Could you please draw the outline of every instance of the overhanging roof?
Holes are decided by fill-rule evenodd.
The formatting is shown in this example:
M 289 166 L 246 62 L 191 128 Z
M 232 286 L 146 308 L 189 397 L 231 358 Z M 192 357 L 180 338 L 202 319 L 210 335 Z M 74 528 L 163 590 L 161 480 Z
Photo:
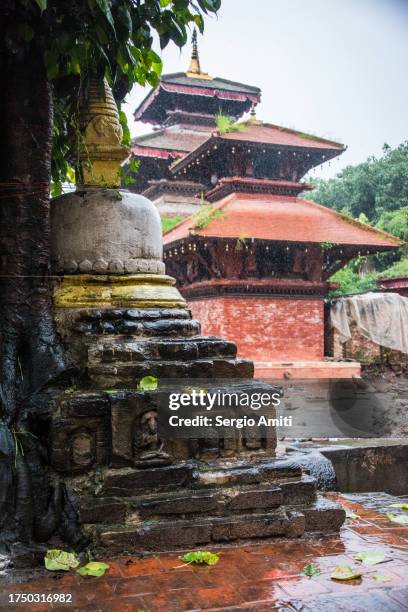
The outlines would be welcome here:
M 295 130 L 272 124 L 258 123 L 254 124 L 250 121 L 242 123 L 243 131 L 223 133 L 215 132 L 181 160 L 173 163 L 170 171 L 177 173 L 196 160 L 200 156 L 211 152 L 211 150 L 228 143 L 239 145 L 257 146 L 267 149 L 275 149 L 279 150 L 292 149 L 298 151 L 320 154 L 321 160 L 325 161 L 341 154 L 346 148 L 343 144 L 311 135 Z
M 165 118 L 167 104 L 165 104 L 166 94 L 172 94 L 181 99 L 181 105 L 186 97 L 197 97 L 210 99 L 215 97 L 221 102 L 225 100 L 242 106 L 241 115 L 248 110 L 252 105 L 260 102 L 261 90 L 257 87 L 251 86 L 221 78 L 204 79 L 188 76 L 184 72 L 162 75 L 158 87 L 150 91 L 134 112 L 135 121 L 140 121 L 156 123 Z
M 222 199 L 213 209 L 220 211 L 222 215 L 211 217 L 205 228 L 195 228 L 195 217 L 189 217 L 164 234 L 164 245 L 194 236 L 213 238 L 250 238 L 283 242 L 310 243 L 331 243 L 337 245 L 351 245 L 365 247 L 370 251 L 381 250 L 398 247 L 401 243 L 399 239 L 383 231 L 355 220 L 309 200 L 289 196 L 233 193 Z

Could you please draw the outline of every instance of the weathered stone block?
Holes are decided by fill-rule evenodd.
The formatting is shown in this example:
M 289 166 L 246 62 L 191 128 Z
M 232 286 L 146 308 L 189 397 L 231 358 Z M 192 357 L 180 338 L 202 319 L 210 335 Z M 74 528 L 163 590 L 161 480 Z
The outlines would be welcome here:
M 159 500 L 142 502 L 138 510 L 142 518 L 145 518 L 160 514 L 160 515 L 201 514 L 217 510 L 218 506 L 218 500 L 219 496 L 215 493 L 204 495 L 195 494 L 190 492 L 187 495 L 174 497 Z
M 213 541 L 231 541 L 241 539 L 261 538 L 275 536 L 284 536 L 288 528 L 289 522 L 288 518 L 285 513 L 277 511 L 266 515 L 251 515 L 244 517 L 238 517 L 234 516 L 227 519 L 220 519 L 214 520 L 214 525 L 212 529 L 211 536 Z
M 309 507 L 302 508 L 301 511 L 305 517 L 305 531 L 309 532 L 330 533 L 338 532 L 345 520 L 346 516 L 345 510 L 339 505 L 319 495 L 316 502 Z
M 286 505 L 301 505 L 313 503 L 316 498 L 316 483 L 315 479 L 304 474 L 300 480 L 283 483 L 280 484 L 283 495 L 283 503 Z
M 105 472 L 100 490 L 98 492 L 98 496 L 130 496 L 142 492 L 161 490 L 167 490 L 179 487 L 184 487 L 193 484 L 197 476 L 194 465 L 189 463 L 184 464 L 148 469 L 135 469 L 131 468 L 111 469 Z
M 126 504 L 123 502 L 113 498 L 108 498 L 82 497 L 79 509 L 79 519 L 81 523 L 87 523 L 91 524 L 96 523 L 121 523 L 125 522 L 126 516 Z
M 228 505 L 228 509 L 233 511 L 240 510 L 271 508 L 276 508 L 282 504 L 283 497 L 281 487 L 273 487 L 273 488 L 261 490 L 242 491 L 232 498 Z

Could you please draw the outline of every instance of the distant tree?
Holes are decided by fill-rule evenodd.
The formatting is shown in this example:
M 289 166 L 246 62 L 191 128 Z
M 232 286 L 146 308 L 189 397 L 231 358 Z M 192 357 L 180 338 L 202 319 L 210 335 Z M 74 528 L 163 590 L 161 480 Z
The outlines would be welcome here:
M 405 142 L 393 150 L 386 144 L 383 148 L 383 154 L 380 158 L 370 157 L 367 161 L 357 165 L 344 168 L 335 178 L 327 180 L 314 180 L 315 190 L 306 197 L 342 212 L 347 213 L 357 219 L 362 212 L 366 216 L 370 223 L 374 224 L 378 222 L 382 214 L 408 206 L 408 142 Z
M 29 482 L 35 473 L 37 492 L 42 490 L 40 465 L 44 464 L 33 437 L 25 433 L 32 413 L 38 410 L 31 401 L 34 394 L 65 371 L 67 366 L 53 324 L 49 277 L 49 201 L 51 176 L 56 186 L 72 174 L 70 163 L 70 132 L 75 132 L 79 94 L 85 92 L 90 74 L 107 79 L 119 104 L 136 83 L 157 85 L 162 66 L 160 57 L 152 50 L 153 34 L 157 35 L 162 49 L 171 41 L 181 48 L 187 42 L 189 23 L 203 31 L 205 14 L 216 13 L 222 0 L 1 0 L 0 10 L 0 352 L 0 531 L 3 524 L 10 528 L 17 520 L 20 537 L 31 538 L 36 530 Z M 53 520 L 45 513 L 41 519 L 52 533 Z M 22 514 L 10 512 L 18 502 Z
M 370 157 L 367 161 L 355 166 L 348 166 L 332 179 L 326 180 L 320 179 L 313 181 L 316 189 L 304 196 L 362 221 L 376 226 L 408 242 L 408 141 L 393 149 L 384 144 L 383 154 L 380 158 Z M 406 244 L 394 252 L 371 256 L 377 272 L 361 276 L 359 271 L 363 258 L 352 262 L 336 273 L 331 280 L 340 283 L 340 287 L 334 294 L 354 293 L 376 288 L 376 279 L 380 276 L 390 276 L 402 273 L 408 266 L 408 248 Z

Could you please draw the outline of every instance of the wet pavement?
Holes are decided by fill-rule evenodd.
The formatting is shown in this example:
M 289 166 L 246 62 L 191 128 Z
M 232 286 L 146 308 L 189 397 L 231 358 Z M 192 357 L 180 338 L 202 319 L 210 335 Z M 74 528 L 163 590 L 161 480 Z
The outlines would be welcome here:
M 254 611 L 279 610 L 283 612 L 365 612 L 376 610 L 383 612 L 408 611 L 408 526 L 391 522 L 385 512 L 404 513 L 389 505 L 406 500 L 379 493 L 345 495 L 330 493 L 329 497 L 338 501 L 358 518 L 348 519 L 339 537 L 312 538 L 290 541 L 277 540 L 234 547 L 217 547 L 214 551 L 220 553 L 220 560 L 216 566 L 183 566 L 178 553 L 157 555 L 140 558 L 130 556 L 107 560 L 111 567 L 103 578 L 82 578 L 75 574 L 49 574 L 32 582 L 1 587 L 1 611 L 24 610 L 35 612 L 46 610 L 70 610 L 114 612 L 182 612 L 196 610 Z M 8 601 L 12 593 L 42 594 L 61 601 L 61 594 L 72 594 L 72 603 L 63 604 L 59 601 L 48 603 L 13 604 Z M 344 582 L 333 581 L 329 576 L 337 565 L 347 565 L 364 571 L 361 579 Z M 373 566 L 364 566 L 353 558 L 355 553 L 381 550 L 385 556 L 384 562 Z M 320 574 L 309 578 L 300 574 L 307 563 L 319 568 Z

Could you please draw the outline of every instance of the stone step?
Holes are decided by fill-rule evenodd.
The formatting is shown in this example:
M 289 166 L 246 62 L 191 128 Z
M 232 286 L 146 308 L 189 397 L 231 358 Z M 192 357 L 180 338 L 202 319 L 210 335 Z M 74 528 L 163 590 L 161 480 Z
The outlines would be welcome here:
M 173 520 L 145 521 L 138 524 L 125 526 L 119 525 L 102 526 L 93 529 L 93 533 L 96 538 L 97 548 L 114 552 L 127 553 L 161 551 L 185 548 L 192 548 L 212 543 L 222 543 L 243 540 L 277 537 L 299 537 L 304 533 L 305 525 L 305 516 L 300 512 L 279 509 L 266 514 L 236 515 L 225 517 L 210 517 L 199 519 L 195 518 L 188 520 Z
M 225 358 L 230 359 L 236 357 L 237 349 L 234 343 L 211 337 L 192 337 L 188 339 L 168 339 L 164 341 L 160 339 L 136 340 L 121 336 L 117 337 L 109 337 L 109 341 L 100 341 L 96 347 L 91 347 L 88 354 L 89 363 L 98 363 L 139 362 L 157 360 L 170 360 L 187 361 L 212 358 Z
M 191 361 L 151 361 L 147 360 L 142 363 L 121 363 L 116 361 L 111 364 L 92 362 L 88 365 L 88 374 L 92 382 L 100 387 L 111 388 L 123 387 L 127 385 L 134 386 L 136 382 L 145 376 L 154 376 L 160 379 L 175 379 L 179 378 L 200 379 L 218 379 L 222 378 L 251 379 L 253 375 L 253 362 L 243 359 L 199 359 Z
M 217 463 L 211 464 L 199 471 L 197 485 L 199 487 L 211 487 L 234 486 L 265 483 L 278 484 L 282 482 L 298 481 L 302 476 L 302 468 L 291 460 L 278 458 L 261 461 L 255 464 L 242 464 L 235 467 L 222 467 Z
M 315 533 L 338 533 L 346 518 L 345 510 L 338 504 L 324 497 L 324 495 L 318 494 L 316 501 L 310 506 L 306 506 L 299 509 L 305 518 L 305 531 Z
M 192 318 L 171 316 L 167 311 L 162 317 L 153 318 L 145 317 L 131 317 L 129 309 L 124 316 L 114 319 L 106 316 L 106 313 L 99 319 L 90 320 L 88 316 L 85 320 L 78 320 L 74 326 L 74 331 L 84 334 L 118 334 L 146 337 L 156 336 L 173 337 L 188 337 L 200 334 L 200 323 Z
M 97 492 L 98 497 L 127 497 L 143 493 L 155 491 L 165 491 L 181 487 L 186 487 L 190 486 L 196 482 L 198 477 L 198 471 L 194 464 L 190 462 L 185 463 L 156 468 L 138 469 L 131 468 L 109 469 L 104 472 L 100 486 Z
M 282 505 L 299 506 L 312 505 L 316 500 L 316 482 L 308 476 L 304 475 L 301 480 L 293 482 L 284 482 L 279 485 L 273 485 L 243 486 L 239 488 L 205 489 L 185 489 L 150 495 L 142 495 L 135 497 L 105 497 L 97 499 L 85 497 L 81 500 L 80 517 L 82 523 L 126 522 L 138 520 L 154 519 L 163 516 L 179 518 L 194 515 L 205 515 L 220 516 L 240 512 L 253 513 L 277 508 Z
M 208 491 L 214 489 L 221 490 L 252 485 L 274 485 L 281 486 L 283 493 L 283 503 L 294 503 L 303 504 L 311 502 L 315 493 L 315 482 L 313 478 L 302 474 L 302 469 L 285 460 L 275 459 L 251 465 L 245 464 L 235 468 L 220 468 L 218 464 L 214 464 L 212 468 L 203 465 L 198 469 L 197 464 L 191 461 L 162 467 L 156 467 L 140 469 L 129 467 L 108 469 L 103 472 L 98 492 L 98 497 L 125 497 L 173 490 L 179 487 L 189 488 L 195 491 L 199 490 Z

